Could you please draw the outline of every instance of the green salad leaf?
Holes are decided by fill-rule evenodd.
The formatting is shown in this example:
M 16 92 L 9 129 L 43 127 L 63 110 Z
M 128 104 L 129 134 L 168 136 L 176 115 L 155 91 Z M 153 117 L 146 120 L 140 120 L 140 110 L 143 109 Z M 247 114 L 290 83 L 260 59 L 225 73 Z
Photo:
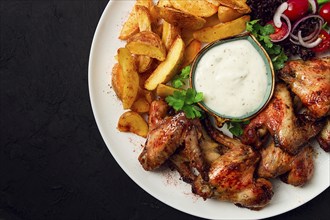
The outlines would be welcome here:
M 189 66 L 187 66 L 182 69 L 180 74 L 176 75 L 173 79 L 171 83 L 174 88 L 179 88 L 184 87 L 182 86 L 186 84 L 185 83 L 184 81 L 189 78 L 190 72 L 191 67 Z

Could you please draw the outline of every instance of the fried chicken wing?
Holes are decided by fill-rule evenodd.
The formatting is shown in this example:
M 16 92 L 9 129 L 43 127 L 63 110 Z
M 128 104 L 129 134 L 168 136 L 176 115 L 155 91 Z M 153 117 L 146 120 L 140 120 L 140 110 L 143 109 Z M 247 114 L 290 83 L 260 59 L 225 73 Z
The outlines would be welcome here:
M 275 146 L 273 140 L 269 145 L 261 150 L 261 160 L 259 164 L 258 171 L 258 176 L 266 178 L 273 178 L 280 177 L 285 182 L 292 185 L 296 186 L 300 186 L 305 184 L 309 180 L 310 180 L 314 172 L 314 165 L 313 148 L 309 145 L 305 146 L 301 149 L 297 155 L 291 155 L 285 152 L 280 148 Z
M 207 178 L 207 167 L 204 162 L 199 146 L 199 140 L 201 136 L 200 130 L 201 126 L 199 120 L 187 119 L 183 111 L 172 116 L 168 116 L 167 113 L 169 109 L 167 103 L 162 100 L 155 100 L 151 104 L 148 122 L 150 128 L 145 145 L 138 159 L 145 170 L 154 170 L 163 164 L 181 147 L 183 147 L 182 153 L 177 154 L 171 159 L 175 168 L 176 168 L 186 181 L 191 181 L 192 175 L 190 171 L 194 168 L 205 178 Z
M 329 152 L 330 152 L 330 117 L 327 117 L 326 122 L 326 124 L 322 130 L 317 137 L 318 143 L 319 141 L 320 146 L 324 151 Z
M 304 106 L 308 108 L 315 117 L 319 118 L 328 114 L 330 109 L 330 57 L 326 57 L 322 58 L 318 58 L 311 60 L 307 61 L 299 60 L 293 60 L 286 63 L 284 68 L 279 72 L 279 77 L 287 83 L 288 83 L 293 93 L 295 93 L 301 100 Z
M 237 139 L 230 138 L 226 136 L 221 132 L 213 127 L 209 121 L 207 120 L 205 124 L 208 132 L 213 139 L 222 146 L 222 149 L 217 157 L 213 155 L 213 162 L 211 161 L 209 176 L 209 181 L 207 182 L 198 177 L 193 184 L 193 192 L 205 198 L 214 197 L 220 200 L 230 201 L 239 206 L 255 210 L 258 210 L 268 204 L 273 195 L 272 185 L 268 180 L 261 178 L 255 178 L 254 173 L 257 164 L 260 158 L 259 154 L 253 150 L 253 148 L 247 145 L 243 144 Z M 215 143 L 210 145 L 208 145 L 209 153 L 216 154 L 218 148 Z
M 243 143 L 251 145 L 260 148 L 266 139 L 266 135 L 265 128 L 272 135 L 276 146 L 281 147 L 281 149 L 291 154 L 297 154 L 301 146 L 307 142 L 311 138 L 318 134 L 322 128 L 323 124 L 323 121 L 307 120 L 298 120 L 294 113 L 292 101 L 289 91 L 283 83 L 278 83 L 275 88 L 274 94 L 272 99 L 265 109 L 248 124 L 244 130 L 241 138 Z M 259 132 L 260 128 L 263 132 Z

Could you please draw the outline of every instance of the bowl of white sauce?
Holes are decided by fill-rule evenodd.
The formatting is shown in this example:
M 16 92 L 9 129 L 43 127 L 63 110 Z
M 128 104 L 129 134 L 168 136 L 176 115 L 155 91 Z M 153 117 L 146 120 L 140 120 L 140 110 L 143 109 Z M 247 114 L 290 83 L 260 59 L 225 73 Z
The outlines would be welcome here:
M 274 69 L 271 61 L 267 53 L 255 38 L 251 35 L 247 33 L 239 36 L 213 42 L 203 48 L 197 56 L 192 64 L 190 78 L 190 85 L 198 92 L 202 92 L 204 96 L 204 100 L 199 103 L 200 107 L 212 115 L 217 119 L 218 125 L 229 120 L 242 121 L 250 119 L 259 113 L 268 103 L 272 96 L 275 82 Z

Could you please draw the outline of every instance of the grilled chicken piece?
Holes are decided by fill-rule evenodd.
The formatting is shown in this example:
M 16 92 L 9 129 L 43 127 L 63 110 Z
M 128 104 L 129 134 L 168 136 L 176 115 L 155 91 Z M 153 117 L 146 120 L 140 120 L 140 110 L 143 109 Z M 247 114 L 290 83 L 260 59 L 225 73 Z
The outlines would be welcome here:
M 243 144 L 237 139 L 230 138 L 226 136 L 220 131 L 216 129 L 211 125 L 210 121 L 206 120 L 205 124 L 208 132 L 215 141 L 222 146 L 221 152 L 216 156 L 218 146 L 209 142 L 206 146 L 207 152 L 212 154 L 210 162 L 209 181 L 205 181 L 200 177 L 195 180 L 193 184 L 193 192 L 203 197 L 204 199 L 212 197 L 222 200 L 232 202 L 239 206 L 255 210 L 259 210 L 268 204 L 273 195 L 272 184 L 267 180 L 263 178 L 255 178 L 254 173 L 257 164 L 261 156 L 251 147 Z
M 198 120 L 187 119 L 184 113 L 180 112 L 172 116 L 166 116 L 169 109 L 167 103 L 161 100 L 152 101 L 149 114 L 149 126 L 150 128 L 145 145 L 138 159 L 145 170 L 154 170 L 166 162 L 177 150 L 181 146 L 183 146 L 184 154 L 176 157 L 174 165 L 176 165 L 180 173 L 186 172 L 185 167 L 186 162 L 188 159 L 190 168 L 196 168 L 203 177 L 207 177 L 207 167 L 204 162 L 199 147 L 199 140 L 201 136 L 200 129 L 201 126 Z
M 266 128 L 273 137 L 276 146 L 293 155 L 298 153 L 301 146 L 305 144 L 308 140 L 318 134 L 322 128 L 324 122 L 318 121 L 300 120 L 295 116 L 289 91 L 283 83 L 278 83 L 275 88 L 274 94 L 272 99 L 265 109 L 248 124 L 244 129 L 242 137 L 242 142 L 259 148 L 263 145 L 266 136 L 264 131 Z M 259 132 L 260 128 L 263 132 Z
M 304 106 L 308 108 L 315 117 L 319 118 L 328 114 L 330 109 L 330 57 L 325 57 L 323 58 L 319 58 L 307 61 L 297 60 L 290 61 L 286 63 L 285 67 L 279 72 L 279 77 L 287 83 L 288 83 L 293 93 L 295 93 L 301 100 Z
M 266 178 L 275 178 L 279 176 L 281 177 L 282 181 L 295 186 L 300 186 L 305 184 L 312 176 L 314 171 L 314 167 L 313 148 L 309 145 L 305 146 L 301 149 L 297 155 L 291 155 L 285 152 L 280 148 L 275 146 L 273 140 L 269 145 L 261 150 L 261 160 L 259 164 L 258 171 L 258 176 Z
M 317 137 L 318 143 L 319 141 L 320 146 L 324 151 L 329 152 L 330 152 L 330 118 L 329 116 L 326 120 L 326 124 L 322 130 Z

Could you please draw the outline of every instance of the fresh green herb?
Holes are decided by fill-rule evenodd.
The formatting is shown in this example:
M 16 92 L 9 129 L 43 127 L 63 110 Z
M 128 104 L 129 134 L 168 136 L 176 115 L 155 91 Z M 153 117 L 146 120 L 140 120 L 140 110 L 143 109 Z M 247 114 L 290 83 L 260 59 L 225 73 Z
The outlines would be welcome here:
M 242 135 L 243 133 L 243 125 L 249 124 L 249 121 L 233 121 L 235 120 L 226 122 L 228 129 L 234 136 L 238 137 Z
M 288 59 L 287 55 L 284 52 L 283 48 L 279 45 L 275 44 L 271 41 L 270 34 L 274 33 L 275 30 L 273 26 L 269 24 L 263 26 L 258 23 L 259 20 L 253 20 L 249 22 L 248 22 L 246 26 L 246 30 L 250 32 L 260 43 L 264 48 L 270 57 L 272 61 L 275 70 L 279 70 L 279 69 L 283 68 L 284 64 Z
M 202 110 L 196 105 L 195 104 L 203 100 L 203 95 L 201 92 L 197 92 L 193 89 L 189 88 L 185 90 L 174 91 L 173 95 L 167 96 L 165 99 L 168 104 L 173 107 L 175 111 L 179 111 L 181 110 L 185 112 L 187 118 L 194 118 L 198 117 L 198 118 L 202 116 L 201 112 Z
M 189 78 L 190 72 L 191 67 L 190 66 L 186 66 L 186 67 L 182 69 L 180 74 L 175 76 L 171 83 L 174 88 L 181 88 L 184 84 L 185 86 L 185 82 L 184 81 Z
M 317 0 L 318 5 L 319 5 L 329 2 L 329 0 Z

